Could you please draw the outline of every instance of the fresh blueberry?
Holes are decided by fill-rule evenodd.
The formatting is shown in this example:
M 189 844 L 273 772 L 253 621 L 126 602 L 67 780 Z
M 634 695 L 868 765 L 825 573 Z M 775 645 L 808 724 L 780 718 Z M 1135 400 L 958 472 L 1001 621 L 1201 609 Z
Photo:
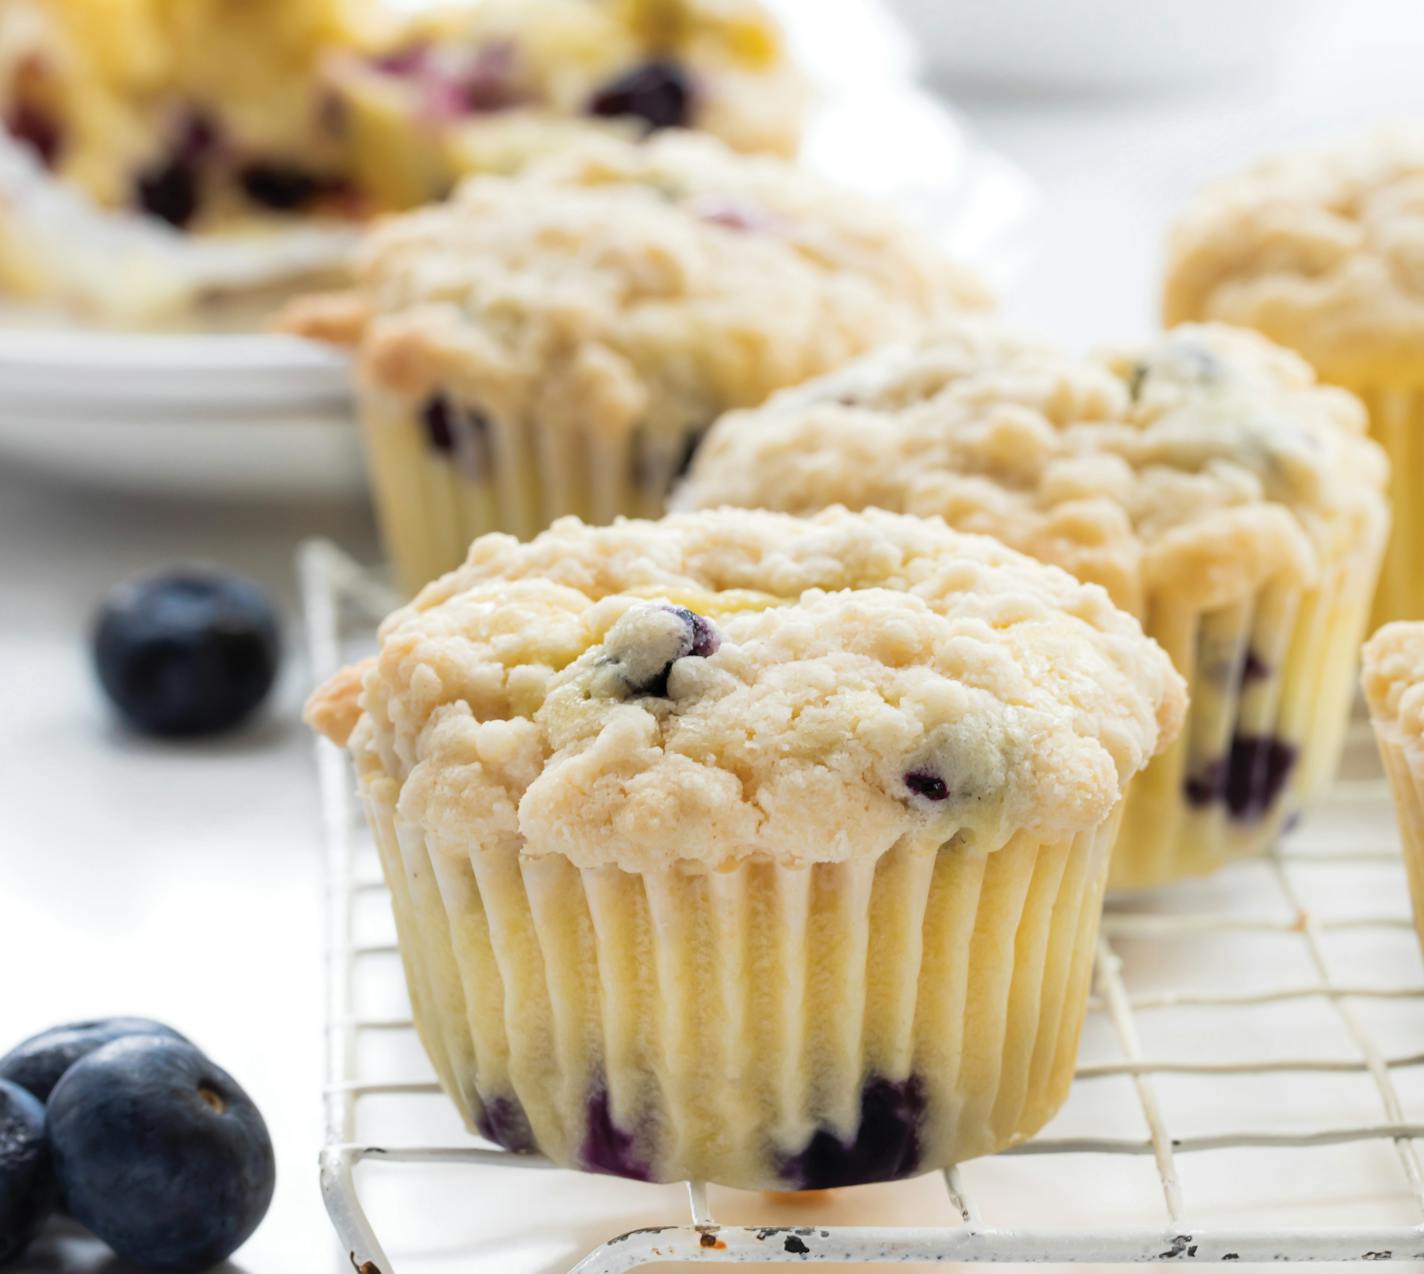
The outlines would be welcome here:
M 63 1024 L 42 1032 L 22 1042 L 0 1059 L 0 1078 L 14 1083 L 27 1090 L 42 1102 L 46 1102 L 61 1077 L 73 1064 L 95 1050 L 115 1040 L 134 1035 L 160 1035 L 179 1040 L 185 1038 L 162 1022 L 140 1017 L 114 1017 Z
M 678 62 L 665 58 L 656 58 L 640 64 L 616 77 L 595 93 L 588 106 L 588 113 L 597 117 L 634 117 L 642 120 L 650 131 L 667 128 L 685 127 L 690 123 L 693 101 L 692 86 L 686 73 Z
M 271 604 L 255 583 L 211 572 L 187 571 L 148 578 L 119 588 L 104 602 L 94 634 L 94 656 L 99 679 L 122 717 L 137 730 L 160 736 L 192 736 L 216 733 L 237 725 L 265 699 L 275 679 L 279 654 L 278 624 Z
M 23 1087 L 0 1079 L 0 1264 L 4 1264 L 23 1252 L 39 1231 L 55 1204 L 56 1194 L 49 1147 L 46 1135 L 46 1113 L 43 1104 Z
M 275 1164 L 269 1133 L 255 1104 L 232 1078 L 184 1040 L 153 1036 L 134 1036 L 105 1045 L 74 1065 L 55 1088 L 49 1103 L 49 1134 L 58 1182 L 72 1215 L 124 1259 L 152 1270 L 203 1271 L 225 1259 L 252 1234 L 269 1208 L 275 1183 Z

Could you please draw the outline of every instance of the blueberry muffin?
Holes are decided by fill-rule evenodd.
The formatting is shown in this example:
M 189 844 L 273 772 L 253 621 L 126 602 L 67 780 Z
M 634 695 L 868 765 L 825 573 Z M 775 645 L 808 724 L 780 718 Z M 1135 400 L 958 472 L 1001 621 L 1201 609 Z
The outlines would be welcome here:
M 378 656 L 315 694 L 308 720 L 350 749 L 390 886 L 418 1029 L 445 1086 L 474 1130 L 512 1151 L 539 1151 L 562 1165 L 653 1181 L 700 1179 L 746 1188 L 805 1189 L 899 1178 L 1029 1138 L 1065 1098 L 1084 1014 L 1106 867 L 1124 787 L 1180 727 L 1183 688 L 1167 657 L 1100 589 L 937 520 L 832 509 L 811 519 L 730 509 L 594 528 L 566 518 L 527 544 L 498 533 L 476 541 L 465 562 L 383 623 Z
M 1180 217 L 1171 235 L 1164 304 L 1168 323 L 1208 318 L 1252 327 L 1303 355 L 1324 379 L 1354 390 L 1367 406 L 1372 432 L 1391 457 L 1394 525 L 1375 606 L 1375 621 L 1424 618 L 1424 286 L 1424 133 L 1417 129 L 1356 139 L 1332 148 L 1273 159 L 1205 189 Z
M 485 0 L 480 4 L 419 17 L 377 56 L 356 54 L 328 59 L 325 78 L 332 116 L 349 145 L 360 185 L 378 191 L 385 207 L 410 207 L 445 197 L 456 174 L 517 170 L 535 156 L 556 151 L 596 127 L 632 137 L 667 128 L 695 129 L 711 134 L 736 150 L 793 155 L 799 144 L 804 85 L 785 55 L 779 32 L 760 5 L 746 0 Z
M 1394 622 L 1380 629 L 1364 647 L 1364 686 L 1374 732 L 1396 804 L 1404 859 L 1416 925 L 1424 942 L 1424 622 Z
M 510 170 L 585 133 L 609 131 L 632 138 L 670 127 L 705 129 L 737 148 L 791 153 L 799 136 L 801 88 L 770 19 L 754 0 L 497 0 L 399 19 L 380 4 L 359 0 L 6 0 L 0 7 L 0 128 L 63 184 L 101 208 L 126 212 L 137 227 L 229 236 L 288 234 L 308 225 L 346 226 L 380 212 L 441 200 L 468 171 Z M 12 200 L 0 200 L 0 289 L 30 298 L 71 301 L 79 288 L 60 242 L 47 240 L 43 205 L 23 217 Z M 82 302 L 119 320 L 144 309 L 124 302 L 129 280 L 106 290 L 98 280 Z M 153 309 L 180 281 L 139 281 L 154 293 Z M 350 245 L 333 238 L 323 264 L 332 265 Z
M 297 303 L 286 316 L 287 329 L 357 349 L 368 465 L 387 541 L 401 581 L 411 590 L 459 563 L 473 537 L 497 529 L 528 537 L 564 513 L 603 523 L 620 514 L 657 515 L 670 484 L 685 468 L 702 432 L 724 409 L 758 404 L 772 392 L 833 368 L 880 341 L 908 335 L 929 320 L 986 302 L 978 285 L 896 217 L 772 158 L 740 156 L 708 138 L 668 133 L 641 145 L 600 137 L 535 163 L 518 175 L 473 177 L 449 203 L 395 218 L 375 231 L 360 258 L 355 289 Z
M 1131 354 L 1088 359 L 1061 353 L 980 321 L 962 320 L 918 344 L 886 349 L 812 384 L 776 396 L 760 410 L 730 414 L 713 428 L 674 507 L 747 506 L 806 513 L 833 503 L 944 517 L 953 528 L 987 534 L 1105 588 L 1168 651 L 1189 683 L 1192 707 L 1182 737 L 1134 784 L 1110 881 L 1114 888 L 1142 887 L 1212 870 L 1269 842 L 1296 810 L 1334 775 L 1349 710 L 1355 662 L 1387 528 L 1386 461 L 1367 437 L 1360 403 L 1342 390 L 1319 386 L 1304 361 L 1251 333 L 1220 327 L 1182 327 Z

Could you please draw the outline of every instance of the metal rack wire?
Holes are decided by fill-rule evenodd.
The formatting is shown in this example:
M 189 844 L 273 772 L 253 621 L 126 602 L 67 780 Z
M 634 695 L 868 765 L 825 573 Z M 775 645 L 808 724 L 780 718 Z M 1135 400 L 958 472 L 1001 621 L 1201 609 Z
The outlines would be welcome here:
M 570 1274 L 616 1274 L 655 1262 L 1079 1262 L 1424 1260 L 1424 1178 L 1415 1141 L 1424 1137 L 1424 1050 L 1424 990 L 1392 819 L 1365 723 L 1356 723 L 1343 777 L 1308 825 L 1263 858 L 1231 868 L 1207 886 L 1186 886 L 1111 906 L 1105 915 L 1079 1078 L 1063 1114 L 1038 1138 L 1005 1154 L 941 1174 L 950 1222 L 932 1225 L 722 1224 L 713 1215 L 706 1186 L 689 1182 L 684 1217 L 610 1236 L 575 1264 Z M 384 895 L 376 857 L 355 809 L 353 777 L 343 751 L 317 743 L 329 890 L 329 1032 L 321 1186 L 331 1220 L 357 1274 L 395 1274 L 357 1191 L 357 1168 L 372 1164 L 557 1172 L 548 1162 L 457 1138 L 441 1144 L 375 1144 L 358 1131 L 363 1102 L 439 1093 L 430 1074 L 374 1073 L 362 1061 L 365 1039 L 412 1034 L 409 1016 L 366 1012 L 359 994 L 373 967 L 398 955 L 389 935 L 373 941 L 357 933 L 356 912 Z M 392 602 L 381 586 L 332 545 L 314 541 L 300 555 L 310 658 L 319 677 L 370 646 L 373 623 Z M 1105 1197 L 1094 1165 L 1150 1160 L 1161 1189 L 1156 1207 L 1091 1212 Z M 1308 1215 L 1266 1224 L 1246 1200 L 1253 1179 L 1291 1178 L 1290 1166 L 1311 1164 L 1312 1191 L 1293 1205 Z M 1220 1198 L 1198 1201 L 1182 1167 L 1198 1157 L 1219 1164 L 1213 1178 L 1241 1181 L 1244 1224 Z M 1305 1156 L 1332 1148 L 1388 1147 L 1391 1161 L 1322 1174 Z M 1208 1099 L 1189 1108 L 1230 1116 L 1188 1131 L 1178 1084 L 1211 1084 Z M 1006 1174 L 1033 1162 L 1062 1166 L 1045 1192 L 1044 1178 L 1008 1186 Z M 1071 1193 L 1070 1223 L 1044 1220 L 1042 1200 Z M 1029 1219 L 995 1217 L 1008 1199 L 1034 1199 Z M 1226 1084 L 1250 1084 L 1249 1114 L 1234 1110 Z M 1328 1084 L 1366 1082 L 1368 1091 L 1344 1097 Z M 1188 1018 L 1199 1024 L 1186 1034 L 1157 1026 Z M 1128 1089 L 1109 1101 L 1093 1094 L 1116 1082 Z M 1348 909 L 1365 881 L 1366 908 Z M 1309 1017 L 1287 1025 L 1286 1010 Z M 1205 1039 L 1213 1049 L 1182 1045 Z

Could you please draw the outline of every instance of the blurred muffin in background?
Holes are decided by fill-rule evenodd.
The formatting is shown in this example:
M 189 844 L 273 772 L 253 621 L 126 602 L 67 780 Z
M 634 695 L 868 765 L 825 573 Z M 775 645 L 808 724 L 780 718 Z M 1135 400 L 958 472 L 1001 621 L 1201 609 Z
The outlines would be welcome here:
M 1319 386 L 1306 363 L 1255 334 L 1218 326 L 1182 327 L 1127 355 L 1089 359 L 1070 356 L 978 320 L 962 320 L 916 345 L 883 350 L 811 384 L 775 396 L 761 409 L 728 415 L 713 427 L 673 508 L 758 507 L 804 514 L 835 504 L 943 517 L 958 530 L 985 533 L 1102 586 L 1167 650 L 1188 682 L 1191 704 L 1183 736 L 1133 785 L 1110 878 L 1112 888 L 1145 887 L 1208 871 L 1265 846 L 1300 807 L 1334 775 L 1351 703 L 1355 665 L 1388 524 L 1385 457 L 1366 437 L 1361 405 L 1343 390 Z
M 446 197 L 462 174 L 513 169 L 588 132 L 612 131 L 631 137 L 674 126 L 707 130 L 739 149 L 793 152 L 800 132 L 801 86 L 769 18 L 752 0 L 487 0 L 473 7 L 399 16 L 371 0 L 6 0 L 0 7 L 0 118 L 9 137 L 54 177 L 100 207 L 130 213 L 153 227 L 208 234 L 264 234 L 315 224 L 338 226 Z M 0 188 L 0 291 L 42 299 L 79 291 L 63 236 L 25 222 L 18 203 Z
M 1255 328 L 1306 357 L 1323 378 L 1356 391 L 1368 408 L 1372 432 L 1390 454 L 1395 525 L 1376 602 L 1375 620 L 1424 618 L 1424 129 L 1377 134 L 1316 151 L 1271 159 L 1204 189 L 1179 218 L 1171 234 L 1164 300 L 1166 322 L 1212 319 Z
M 450 202 L 394 218 L 375 231 L 359 259 L 356 288 L 293 304 L 284 324 L 291 331 L 358 349 L 368 465 L 390 552 L 402 583 L 411 590 L 460 563 L 472 538 L 496 529 L 530 537 L 562 513 L 604 523 L 619 514 L 655 515 L 710 422 L 727 409 L 758 404 L 774 391 L 825 372 L 880 342 L 912 336 L 926 323 L 988 302 L 980 285 L 898 217 L 773 158 L 740 156 L 710 138 L 669 132 L 642 144 L 592 137 L 513 176 L 472 177 Z
M 1363 683 L 1375 735 L 1397 810 L 1403 856 L 1417 931 L 1424 942 L 1424 622 L 1395 622 L 1381 628 L 1364 647 Z
M 454 177 L 477 171 L 515 171 L 532 157 L 554 151 L 595 127 L 633 136 L 670 127 L 706 131 L 737 150 L 792 155 L 799 141 L 804 86 L 785 56 L 779 33 L 759 4 L 744 0 L 484 0 L 473 7 L 443 10 L 418 18 L 378 57 L 333 57 L 326 66 L 332 124 L 348 144 L 360 186 L 375 193 L 383 207 L 409 207 L 446 197 Z

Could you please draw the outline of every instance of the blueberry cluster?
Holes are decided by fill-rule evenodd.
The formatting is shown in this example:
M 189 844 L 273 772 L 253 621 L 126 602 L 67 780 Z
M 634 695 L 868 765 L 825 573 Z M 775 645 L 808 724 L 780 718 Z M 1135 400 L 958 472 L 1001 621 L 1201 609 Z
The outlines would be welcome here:
M 149 1019 L 121 1017 L 65 1024 L 28 1039 L 0 1059 L 0 1264 L 24 1251 L 59 1204 L 125 1260 L 141 1268 L 162 1271 L 202 1271 L 222 1262 L 250 1236 L 267 1212 L 276 1180 L 271 1140 L 257 1107 L 235 1080 L 174 1029 Z

